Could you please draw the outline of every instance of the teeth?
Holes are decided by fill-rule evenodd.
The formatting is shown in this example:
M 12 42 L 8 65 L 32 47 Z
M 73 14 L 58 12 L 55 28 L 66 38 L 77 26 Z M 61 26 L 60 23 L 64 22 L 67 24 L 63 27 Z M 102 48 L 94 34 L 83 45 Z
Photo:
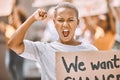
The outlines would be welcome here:
M 62 30 L 64 31 L 68 31 L 67 28 L 66 30 Z
M 69 35 L 69 30 L 65 29 L 66 30 L 62 30 L 64 31 L 62 32 L 65 38 L 66 37 Z

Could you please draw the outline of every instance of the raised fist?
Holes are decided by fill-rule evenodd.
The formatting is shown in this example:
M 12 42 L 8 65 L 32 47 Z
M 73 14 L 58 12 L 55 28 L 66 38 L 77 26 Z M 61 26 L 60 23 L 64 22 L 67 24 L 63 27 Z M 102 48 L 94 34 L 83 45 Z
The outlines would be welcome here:
M 33 14 L 33 15 L 36 21 L 37 20 L 44 20 L 47 16 L 47 12 L 43 9 L 37 9 Z

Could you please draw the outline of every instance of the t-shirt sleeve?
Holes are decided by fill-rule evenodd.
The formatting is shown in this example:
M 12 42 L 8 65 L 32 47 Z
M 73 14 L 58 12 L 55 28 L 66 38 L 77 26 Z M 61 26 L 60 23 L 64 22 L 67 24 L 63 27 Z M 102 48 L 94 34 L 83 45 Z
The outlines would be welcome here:
M 23 53 L 19 55 L 21 56 L 21 57 L 32 60 L 37 61 L 39 61 L 40 57 L 39 59 L 40 55 L 42 55 L 42 50 L 43 50 L 41 47 L 38 49 L 36 42 L 33 42 L 28 40 L 24 40 L 24 47 L 25 45 Z M 40 46 L 42 46 L 41 44 Z M 41 51 L 41 52 L 40 53 L 40 51 Z
M 93 50 L 98 51 L 98 49 L 93 45 L 89 43 L 85 43 L 86 48 L 90 49 L 88 50 Z

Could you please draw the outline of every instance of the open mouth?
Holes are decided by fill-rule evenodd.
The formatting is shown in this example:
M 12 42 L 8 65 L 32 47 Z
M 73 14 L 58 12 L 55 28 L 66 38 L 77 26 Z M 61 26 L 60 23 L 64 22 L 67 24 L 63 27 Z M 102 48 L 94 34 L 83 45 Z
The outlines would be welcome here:
M 68 36 L 70 32 L 69 30 L 63 30 L 62 32 L 64 36 L 64 37 L 68 37 Z

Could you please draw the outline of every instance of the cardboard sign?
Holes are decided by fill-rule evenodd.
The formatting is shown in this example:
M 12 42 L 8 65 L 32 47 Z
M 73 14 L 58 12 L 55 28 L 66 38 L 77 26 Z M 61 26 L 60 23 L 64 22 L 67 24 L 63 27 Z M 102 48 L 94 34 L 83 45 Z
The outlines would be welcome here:
M 34 0 L 33 4 L 32 2 L 32 7 L 43 7 L 56 5 L 59 1 L 60 3 L 60 0 L 51 0 L 53 1 L 49 0 Z
M 120 80 L 120 51 L 83 51 L 79 52 L 72 52 L 74 53 L 70 52 L 68 53 L 62 52 L 56 53 L 56 75 L 57 79 L 55 80 Z
M 13 1 L 15 0 L 0 0 L 0 16 L 7 16 L 11 13 L 13 5 Z
M 82 17 L 87 16 L 96 15 L 100 14 L 107 13 L 107 6 L 106 2 L 107 4 L 106 0 L 73 0 L 74 5 L 75 4 L 79 11 L 79 16 Z

